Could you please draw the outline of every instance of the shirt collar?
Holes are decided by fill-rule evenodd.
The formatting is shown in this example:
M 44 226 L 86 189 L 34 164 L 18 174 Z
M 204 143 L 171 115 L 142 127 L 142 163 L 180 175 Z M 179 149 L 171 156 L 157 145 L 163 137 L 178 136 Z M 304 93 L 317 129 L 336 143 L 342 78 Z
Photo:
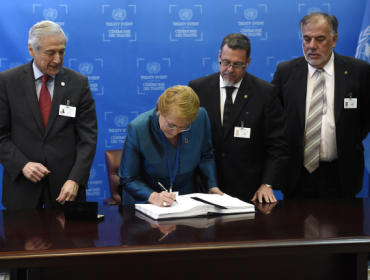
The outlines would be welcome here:
M 220 88 L 226 87 L 226 84 L 225 86 L 224 81 L 220 73 Z M 239 82 L 233 85 L 234 87 L 239 88 L 241 83 L 243 80 L 242 78 Z
M 32 65 L 33 67 L 34 76 L 35 80 L 37 80 L 45 74 L 43 73 L 36 67 L 35 63 L 34 61 Z M 48 75 L 50 76 L 54 79 L 55 79 L 55 75 Z
M 334 69 L 334 52 L 332 52 L 330 60 L 328 62 L 323 68 L 328 75 L 331 76 L 332 76 Z M 308 66 L 309 76 L 312 78 L 313 75 L 317 69 L 308 63 Z

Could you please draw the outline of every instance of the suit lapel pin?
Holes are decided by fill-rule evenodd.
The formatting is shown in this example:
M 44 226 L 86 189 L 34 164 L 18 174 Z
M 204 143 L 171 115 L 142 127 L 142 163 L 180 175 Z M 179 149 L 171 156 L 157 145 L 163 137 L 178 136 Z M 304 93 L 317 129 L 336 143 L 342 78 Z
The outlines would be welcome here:
M 247 98 L 248 96 L 249 95 L 244 95 L 244 98 Z
M 63 82 L 61 82 L 61 86 L 65 86 L 65 83 Z
M 344 74 L 347 74 L 349 72 L 345 71 Z
M 188 144 L 189 141 L 186 137 L 185 142 L 185 144 Z

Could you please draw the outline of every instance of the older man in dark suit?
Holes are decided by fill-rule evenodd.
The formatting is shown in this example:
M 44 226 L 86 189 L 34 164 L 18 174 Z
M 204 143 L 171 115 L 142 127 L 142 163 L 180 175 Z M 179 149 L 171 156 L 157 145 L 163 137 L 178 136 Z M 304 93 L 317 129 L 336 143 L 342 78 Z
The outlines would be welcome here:
M 361 190 L 364 167 L 364 149 L 362 142 L 369 132 L 370 110 L 370 67 L 367 62 L 335 53 L 332 49 L 337 45 L 338 36 L 337 32 L 338 22 L 335 16 L 320 12 L 316 12 L 307 15 L 300 21 L 300 27 L 303 37 L 303 48 L 304 56 L 278 65 L 272 83 L 280 88 L 280 96 L 288 123 L 288 136 L 290 147 L 290 157 L 282 191 L 286 199 L 313 198 L 335 198 L 354 197 Z
M 288 145 L 286 135 L 286 125 L 283 110 L 278 99 L 278 88 L 246 72 L 251 60 L 250 54 L 251 48 L 249 39 L 242 34 L 234 33 L 226 36 L 222 42 L 218 57 L 220 65 L 220 72 L 191 81 L 189 85 L 198 95 L 200 99 L 200 105 L 207 110 L 211 122 L 212 142 L 215 149 L 218 180 L 220 190 L 245 201 L 256 200 L 260 202 L 264 200 L 268 203 L 275 203 L 276 199 L 271 188 L 280 188 L 288 156 Z
M 97 123 L 94 100 L 90 91 L 87 77 L 62 66 L 65 53 L 66 37 L 62 29 L 56 24 L 50 21 L 43 21 L 34 25 L 29 32 L 29 53 L 34 58 L 30 63 L 0 73 L 0 163 L 4 166 L 2 203 L 7 208 L 57 208 L 66 201 L 73 200 L 86 200 L 86 190 L 91 166 L 95 155 L 97 138 Z

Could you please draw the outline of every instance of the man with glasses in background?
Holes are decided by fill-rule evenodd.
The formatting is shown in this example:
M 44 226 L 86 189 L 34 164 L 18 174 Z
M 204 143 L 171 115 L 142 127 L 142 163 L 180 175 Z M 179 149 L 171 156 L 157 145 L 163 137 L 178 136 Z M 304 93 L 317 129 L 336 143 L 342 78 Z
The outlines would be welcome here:
M 251 60 L 250 54 L 251 48 L 249 39 L 242 34 L 234 33 L 226 36 L 221 45 L 218 58 L 220 65 L 220 72 L 194 80 L 189 82 L 189 86 L 198 94 L 200 101 L 200 106 L 204 107 L 208 113 L 211 125 L 212 143 L 215 150 L 218 184 L 221 191 L 245 201 L 256 200 L 260 202 L 275 203 L 276 199 L 273 192 L 272 187 L 278 189 L 281 185 L 286 163 L 288 159 L 288 145 L 286 133 L 286 126 L 283 109 L 277 97 L 278 93 L 277 87 L 246 72 Z

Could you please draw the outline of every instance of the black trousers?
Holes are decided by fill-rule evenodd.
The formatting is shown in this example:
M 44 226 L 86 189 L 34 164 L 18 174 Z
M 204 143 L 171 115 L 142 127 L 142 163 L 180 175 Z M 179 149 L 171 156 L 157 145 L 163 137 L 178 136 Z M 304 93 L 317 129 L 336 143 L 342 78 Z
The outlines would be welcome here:
M 300 177 L 296 186 L 294 190 L 290 193 L 284 195 L 284 199 L 323 199 L 346 198 L 350 198 L 349 196 L 344 194 L 340 181 L 339 172 L 338 160 L 330 162 L 320 162 L 318 168 L 310 174 L 302 163 Z M 354 195 L 350 197 L 354 197 Z

